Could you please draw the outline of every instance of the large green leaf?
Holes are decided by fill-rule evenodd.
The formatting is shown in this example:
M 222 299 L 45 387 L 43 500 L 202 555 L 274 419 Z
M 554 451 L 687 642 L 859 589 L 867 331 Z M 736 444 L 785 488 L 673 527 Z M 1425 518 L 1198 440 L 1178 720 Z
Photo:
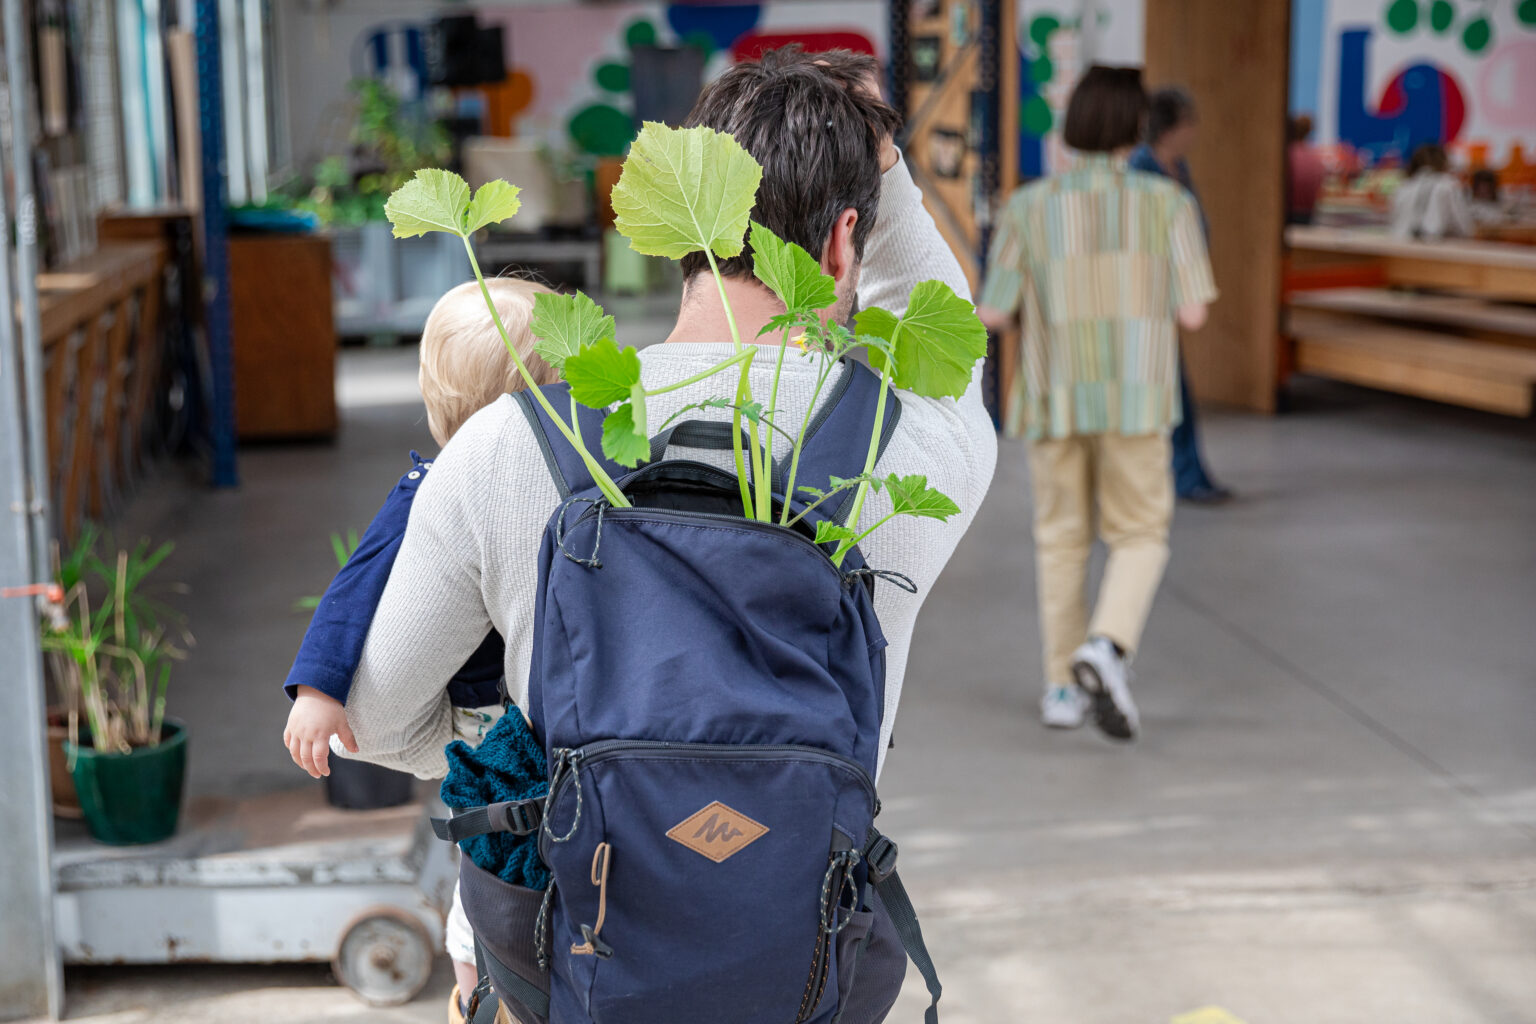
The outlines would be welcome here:
M 911 294 L 906 312 L 900 317 L 876 306 L 862 311 L 855 318 L 857 332 L 893 342 L 894 365 L 892 378 L 897 386 L 927 397 L 960 397 L 969 386 L 975 362 L 986 355 L 986 330 L 976 315 L 974 306 L 940 281 L 919 282 Z M 887 355 L 873 346 L 870 355 L 872 365 L 883 369 Z
M 618 231 L 629 239 L 633 249 L 644 254 L 678 259 L 690 253 L 707 249 L 722 257 L 733 257 L 741 253 L 750 213 L 762 175 L 760 164 L 730 136 L 703 126 L 679 130 L 656 122 L 647 122 L 633 145 L 611 197 Z
M 520 207 L 519 188 L 499 178 L 485 183 L 476 192 L 468 207 L 466 233 L 471 234 L 491 224 L 505 221 L 515 215 Z
M 892 474 L 885 479 L 886 489 L 892 500 L 894 515 L 908 515 L 945 520 L 961 511 L 956 503 L 941 492 L 928 486 L 926 477 L 922 475 L 899 476 Z
M 637 350 L 632 347 L 620 350 L 613 339 L 605 338 L 583 348 L 565 360 L 564 375 L 576 401 L 590 408 L 601 409 L 630 397 L 632 390 L 640 381 L 640 364 Z
M 455 173 L 437 169 L 417 170 L 414 178 L 403 185 L 390 196 L 385 205 L 385 214 L 393 226 L 393 235 L 401 239 L 437 231 L 464 236 L 465 216 L 470 204 L 470 191 L 466 182 Z
M 590 298 L 580 292 L 573 294 L 538 293 L 535 297 L 530 329 L 535 338 L 535 351 L 554 368 L 563 368 L 568 358 L 577 354 L 583 348 L 604 339 L 613 339 L 616 333 L 615 320 Z
M 619 406 L 604 419 L 601 443 L 604 454 L 613 461 L 630 468 L 649 458 L 650 452 L 649 440 L 645 432 L 643 403 L 640 407 L 641 417 L 637 421 L 635 405 L 627 402 Z
M 822 272 L 818 261 L 798 244 L 784 241 L 760 223 L 752 222 L 749 238 L 753 251 L 754 271 L 756 277 L 780 298 L 790 315 L 823 309 L 836 301 L 835 280 Z

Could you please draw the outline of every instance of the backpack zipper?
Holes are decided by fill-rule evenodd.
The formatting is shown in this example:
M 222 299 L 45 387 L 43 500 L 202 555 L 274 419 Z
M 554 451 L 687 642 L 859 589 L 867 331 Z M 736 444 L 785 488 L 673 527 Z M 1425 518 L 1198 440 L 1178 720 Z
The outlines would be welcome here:
M 843 576 L 838 567 L 832 564 L 831 559 L 823 547 L 796 530 L 773 523 L 768 523 L 733 515 L 674 509 L 642 508 L 637 507 L 621 508 L 605 507 L 604 515 L 608 518 L 645 518 L 693 520 L 768 533 L 780 537 L 786 537 L 806 546 L 818 556 L 818 561 L 841 581 Z M 573 524 L 572 528 L 596 514 L 595 507 L 582 513 Z
M 854 777 L 870 798 L 873 816 L 878 816 L 881 806 L 873 781 L 862 765 L 850 758 L 813 747 L 789 744 L 759 745 L 716 744 L 617 739 L 599 741 L 577 748 L 560 748 L 556 750 L 551 775 L 555 780 L 547 797 L 543 827 L 539 839 L 540 851 L 547 861 L 548 844 L 573 838 L 577 822 L 573 821 L 571 829 L 563 839 L 554 834 L 550 816 L 560 795 L 573 783 L 580 793 L 579 771 L 582 767 L 625 756 L 647 759 L 675 758 L 733 760 L 783 760 L 790 754 L 794 759 L 817 762 L 841 769 Z

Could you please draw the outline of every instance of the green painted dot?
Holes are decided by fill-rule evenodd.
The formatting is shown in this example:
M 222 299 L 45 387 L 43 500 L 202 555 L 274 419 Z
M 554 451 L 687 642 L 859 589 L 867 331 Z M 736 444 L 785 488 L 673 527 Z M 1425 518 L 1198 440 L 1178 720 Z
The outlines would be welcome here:
M 568 131 L 572 139 L 582 151 L 598 156 L 620 156 L 635 136 L 632 117 L 607 104 L 593 104 L 577 112 L 568 122 Z
M 1473 20 L 1466 25 L 1462 34 L 1462 43 L 1470 53 L 1479 53 L 1488 47 L 1492 38 L 1492 26 L 1486 17 L 1480 17 Z
M 688 33 L 682 40 L 685 45 L 701 51 L 707 57 L 713 54 L 716 49 L 713 36 L 706 30 L 699 29 Z
M 1049 132 L 1053 124 L 1053 117 L 1050 107 L 1043 97 L 1036 96 L 1029 99 L 1022 107 L 1020 113 L 1020 125 L 1026 135 L 1040 137 Z
M 1029 73 L 1032 81 L 1039 84 L 1043 84 L 1050 81 L 1054 73 L 1054 66 L 1049 57 L 1042 56 L 1030 62 Z
M 1035 44 L 1044 50 L 1050 37 L 1061 25 L 1060 19 L 1050 14 L 1041 14 L 1032 20 L 1029 27 L 1029 36 Z
M 1520 0 L 1516 8 L 1516 16 L 1521 23 L 1530 27 L 1536 27 L 1536 0 Z
M 1434 0 L 1430 8 L 1429 20 L 1434 32 L 1443 33 L 1449 29 L 1454 18 L 1455 9 L 1450 0 Z
M 627 28 L 625 34 L 626 44 L 630 47 L 655 45 L 657 37 L 657 32 L 654 24 L 647 19 L 641 18 L 631 23 Z
M 1420 12 L 1417 0 L 1393 0 L 1386 12 L 1386 19 L 1388 27 L 1397 33 L 1405 34 L 1411 31 L 1416 27 Z
M 626 92 L 630 87 L 630 69 L 628 65 L 616 62 L 610 62 L 599 65 L 595 70 L 594 79 L 599 87 L 611 92 Z

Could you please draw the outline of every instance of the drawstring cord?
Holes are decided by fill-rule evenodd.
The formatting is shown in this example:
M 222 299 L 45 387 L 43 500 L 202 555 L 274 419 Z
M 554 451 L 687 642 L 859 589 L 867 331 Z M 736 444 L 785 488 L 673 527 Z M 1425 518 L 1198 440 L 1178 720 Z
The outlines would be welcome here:
M 605 959 L 612 956 L 614 950 L 599 937 L 606 917 L 609 869 L 611 862 L 611 844 L 604 842 L 598 845 L 594 853 L 591 871 L 591 883 L 599 889 L 599 903 L 595 925 L 581 925 L 580 930 L 586 942 L 571 945 L 571 955 L 593 955 Z
M 859 851 L 855 849 L 833 852 L 822 886 L 821 929 L 826 936 L 837 936 L 852 920 L 852 913 L 840 921 L 836 920 L 842 901 L 842 894 L 852 886 L 852 871 L 861 859 Z
M 578 829 L 581 818 L 583 800 L 580 775 L 578 769 L 582 756 L 580 752 L 567 749 L 558 752 L 555 769 L 551 776 L 550 787 L 545 800 L 545 811 L 541 827 L 545 835 L 554 843 L 564 843 L 572 839 Z M 550 826 L 550 816 L 553 810 L 552 803 L 558 785 L 565 773 L 570 773 L 575 789 L 575 809 L 573 819 L 568 831 L 562 836 L 556 836 Z
M 545 891 L 535 924 L 535 939 L 536 961 L 540 971 L 548 971 L 550 967 L 549 945 L 550 937 L 550 915 L 552 900 L 556 887 L 552 877 L 550 883 Z
M 601 543 L 605 511 L 608 506 L 605 499 L 585 498 L 573 498 L 561 505 L 555 527 L 555 536 L 556 542 L 565 557 L 576 564 L 593 569 L 599 569 L 603 566 L 598 556 Z M 566 547 L 566 516 L 571 507 L 577 504 L 584 504 L 596 507 L 596 528 L 592 551 L 588 557 L 581 557 L 574 554 Z
M 842 578 L 846 581 L 859 577 L 879 578 L 887 581 L 910 594 L 918 593 L 918 588 L 911 578 L 904 574 L 896 571 L 875 569 L 868 567 L 862 567 L 842 573 Z

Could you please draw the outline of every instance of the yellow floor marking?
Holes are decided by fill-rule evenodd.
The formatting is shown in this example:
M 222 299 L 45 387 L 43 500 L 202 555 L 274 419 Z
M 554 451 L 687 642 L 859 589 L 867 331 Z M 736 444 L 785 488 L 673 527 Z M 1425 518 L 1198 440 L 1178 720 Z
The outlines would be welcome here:
M 1193 1011 L 1175 1016 L 1171 1019 L 1170 1024 L 1246 1024 L 1241 1019 L 1229 1011 L 1217 1006 L 1207 1006 Z

